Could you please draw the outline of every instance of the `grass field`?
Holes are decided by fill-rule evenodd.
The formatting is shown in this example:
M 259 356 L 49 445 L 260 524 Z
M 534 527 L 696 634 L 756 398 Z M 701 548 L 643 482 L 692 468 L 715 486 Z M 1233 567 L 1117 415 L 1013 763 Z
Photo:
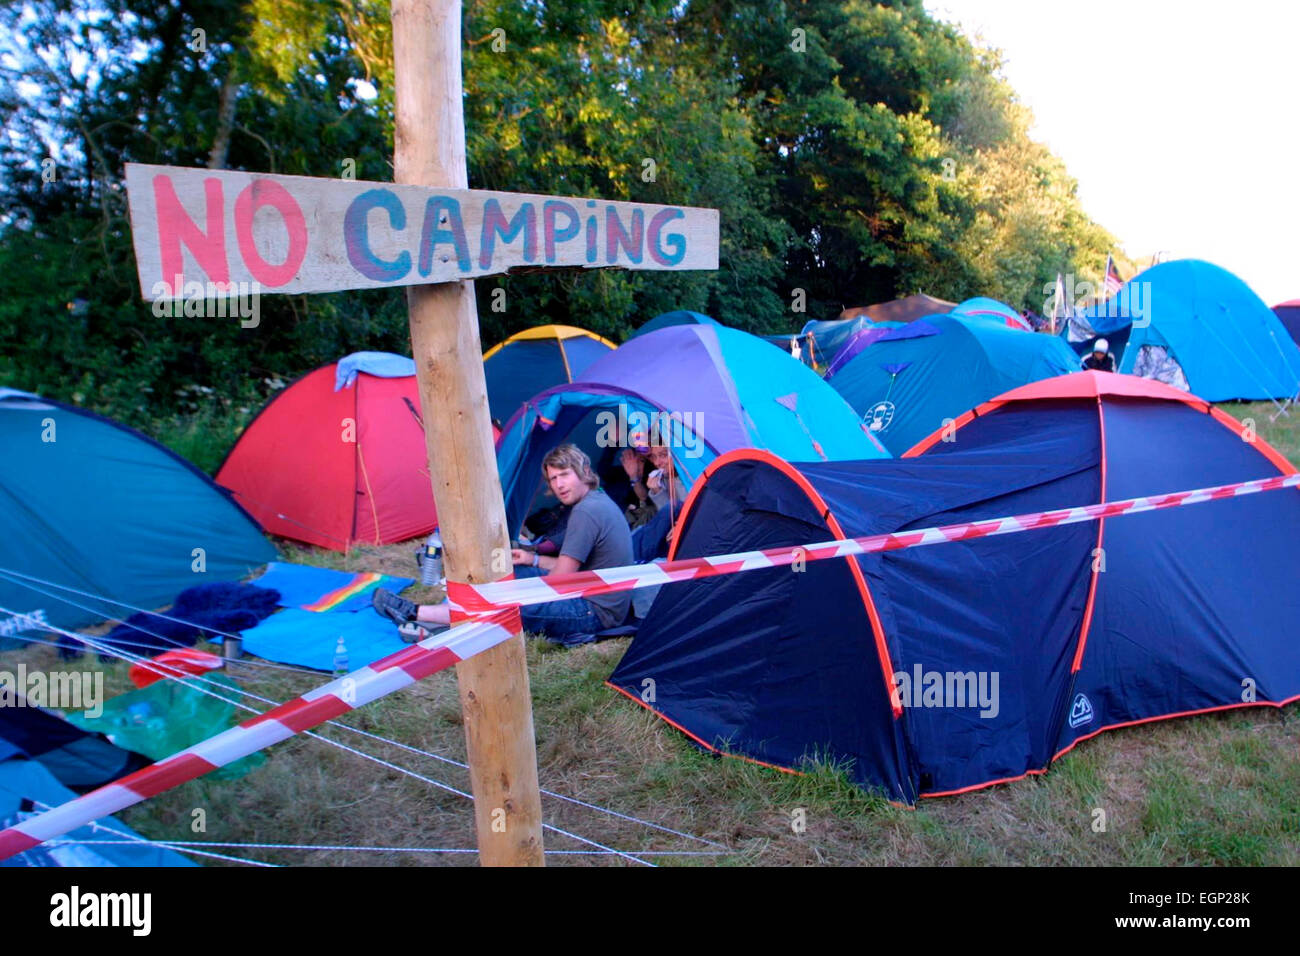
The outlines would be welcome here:
M 548 825 L 665 865 L 970 864 L 1073 865 L 1300 865 L 1300 708 L 1259 708 L 1164 722 L 1106 733 L 1077 747 L 1043 776 L 902 809 L 852 787 L 832 767 L 799 776 L 700 753 L 679 733 L 603 685 L 627 645 L 624 640 L 566 650 L 530 641 L 529 662 L 543 788 L 711 842 L 706 844 L 546 795 L 542 801 Z M 455 676 L 446 671 L 350 715 L 339 722 L 436 757 L 332 727 L 322 734 L 428 779 L 419 779 L 316 740 L 299 737 L 273 748 L 266 764 L 238 781 L 193 781 L 121 814 L 122 819 L 153 839 L 406 848 L 389 852 L 233 848 L 231 855 L 289 865 L 466 865 L 476 862 L 473 853 L 410 852 L 474 848 L 471 802 L 428 781 L 466 790 L 465 754 Z M 285 544 L 288 560 L 414 576 L 413 543 L 340 555 Z M 246 690 L 278 702 L 319 684 L 325 678 L 247 664 L 237 664 L 232 673 Z M 1269 403 L 1225 406 L 1294 460 L 1300 459 L 1300 411 L 1274 424 Z M 621 856 L 551 854 L 549 865 L 631 864 Z M 590 850 L 591 846 L 554 830 L 545 834 L 547 851 Z M 124 665 L 108 667 L 110 692 L 128 689 Z M 51 649 L 22 652 L 29 665 L 54 665 Z M 206 832 L 193 832 L 194 810 L 204 810 Z M 17 661 L 16 651 L 0 655 L 0 668 Z

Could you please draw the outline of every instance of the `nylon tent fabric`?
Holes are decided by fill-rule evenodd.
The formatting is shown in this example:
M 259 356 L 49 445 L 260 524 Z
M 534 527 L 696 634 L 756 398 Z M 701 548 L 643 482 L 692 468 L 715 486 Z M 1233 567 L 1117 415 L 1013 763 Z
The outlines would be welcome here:
M 999 394 L 1026 383 L 1075 371 L 1080 367 L 1075 354 L 1057 337 L 1023 333 L 983 317 L 932 316 L 922 321 L 938 330 L 938 334 L 906 338 L 887 336 L 872 342 L 825 379 L 843 397 L 891 453 L 900 454 L 948 420 Z
M 873 323 L 863 316 L 849 319 L 821 320 L 809 320 L 797 335 L 802 352 L 802 361 L 811 367 L 825 368 L 836 354 L 854 334 L 874 327 Z M 772 336 L 768 340 L 788 351 L 788 336 L 782 344 Z M 809 334 L 814 338 L 811 348 L 808 341 Z
M 840 319 L 849 319 L 863 317 L 874 323 L 887 322 L 907 323 L 929 315 L 948 313 L 956 307 L 955 303 L 933 297 L 922 293 L 918 293 L 899 299 L 867 306 L 842 310 Z
M 571 382 L 595 361 L 615 348 L 613 343 L 586 330 L 565 325 L 547 325 L 526 330 L 512 336 L 485 353 L 484 366 L 491 418 L 498 424 L 506 422 L 525 401 L 550 387 Z
M 431 487 L 417 377 L 381 377 L 360 371 L 352 385 L 335 391 L 336 365 L 330 364 L 305 375 L 272 399 L 246 428 L 217 472 L 216 483 L 228 489 L 268 533 L 342 552 L 357 544 L 389 544 L 427 534 L 437 526 L 436 508 Z
M 802 352 L 801 358 L 804 364 L 819 370 L 824 374 L 836 355 L 855 337 L 877 330 L 901 328 L 906 322 L 882 320 L 875 322 L 864 316 L 848 319 L 822 320 L 809 320 L 797 336 Z M 789 336 L 764 336 L 765 340 L 778 346 L 784 351 L 789 351 Z M 813 339 L 812 346 L 807 342 L 810 334 Z
M 687 310 L 677 310 L 659 314 L 639 327 L 629 338 L 633 338 L 669 327 L 686 324 L 722 325 L 714 319 L 701 313 Z
M 842 347 L 829 364 L 825 372 L 825 377 L 829 378 L 834 375 L 855 356 L 875 342 L 883 340 L 897 340 L 920 337 L 926 335 L 939 334 L 939 329 L 921 319 L 899 327 L 894 327 L 893 324 L 876 326 L 856 332 Z
M 1012 307 L 999 301 L 985 297 L 975 297 L 964 301 L 950 310 L 952 314 L 984 318 L 1020 331 L 1032 331 L 1030 324 Z
M 1294 300 L 1282 303 L 1273 307 L 1273 311 L 1295 343 L 1300 344 L 1300 300 Z
M 150 762 L 139 755 L 115 745 L 102 735 L 82 730 L 52 712 L 20 700 L 16 706 L 12 703 L 0 707 L 0 761 L 16 755 L 39 762 L 64 786 L 80 790 L 94 789 L 139 768 Z
M 252 519 L 192 464 L 137 431 L 83 409 L 8 390 L 0 398 L 0 608 L 24 614 L 40 612 L 46 622 L 67 629 L 127 616 L 133 609 L 163 607 L 201 575 L 208 581 L 237 581 L 276 556 Z
M 60 838 L 64 843 L 39 845 L 1 862 L 0 867 L 67 866 L 72 867 L 190 867 L 198 865 L 174 850 L 151 843 L 135 831 L 110 816 L 99 819 L 93 824 L 73 829 Z M 27 819 L 36 812 L 59 806 L 75 798 L 75 794 L 62 785 L 40 763 L 24 760 L 0 761 L 0 829 Z M 129 842 L 118 844 L 108 840 L 124 840 Z
M 1300 495 L 1279 491 L 1138 515 L 849 558 L 812 562 L 796 575 L 783 567 L 674 585 L 662 591 L 609 683 L 710 748 L 796 770 L 809 755 L 847 765 L 852 780 L 903 802 L 959 792 L 1039 773 L 1086 737 L 1127 724 L 1237 706 L 1280 705 L 1300 698 L 1300 646 L 1292 637 L 1300 602 L 1288 563 L 1300 521 Z M 739 451 L 716 461 L 687 504 L 673 557 L 683 558 L 922 528 L 1290 473 L 1295 470 L 1262 440 L 1243 441 L 1241 426 L 1206 403 L 1148 382 L 1134 390 L 1118 375 L 1084 373 L 1033 384 L 987 404 L 959 424 L 956 442 L 935 441 L 925 455 L 893 460 L 789 465 L 761 452 Z M 1243 677 L 1253 680 L 1257 699 L 1242 702 Z M 655 680 L 652 705 L 640 698 L 646 678 Z M 1099 533 L 1106 573 L 1096 564 Z
M 1085 309 L 1082 316 L 1098 336 L 1111 337 L 1111 331 L 1129 330 L 1128 343 L 1117 357 L 1117 372 L 1134 373 L 1140 364 L 1156 368 L 1143 349 L 1163 349 L 1178 363 L 1192 393 L 1209 401 L 1280 399 L 1292 397 L 1300 390 L 1300 349 L 1271 309 L 1239 277 L 1206 261 L 1186 259 L 1161 263 L 1133 277 L 1112 299 Z M 1077 351 L 1088 349 L 1093 339 L 1074 344 Z
M 785 352 L 749 334 L 725 327 L 698 324 L 673 326 L 633 339 L 591 366 L 575 383 L 550 390 L 530 400 L 504 428 L 497 449 L 509 529 L 515 534 L 541 492 L 540 464 L 548 450 L 571 440 L 588 452 L 597 466 L 610 465 L 636 425 L 636 416 L 681 416 L 673 428 L 672 452 L 677 470 L 689 486 L 716 455 L 738 447 L 769 448 L 794 460 L 869 458 L 887 454 L 859 425 L 851 409 L 815 374 Z

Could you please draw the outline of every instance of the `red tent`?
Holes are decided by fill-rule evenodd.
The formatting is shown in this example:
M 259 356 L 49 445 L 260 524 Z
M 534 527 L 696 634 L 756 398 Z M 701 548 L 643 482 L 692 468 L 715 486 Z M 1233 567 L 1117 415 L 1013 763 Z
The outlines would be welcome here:
M 412 374 L 388 378 L 358 370 L 352 383 L 335 390 L 338 362 L 319 368 L 293 383 L 263 408 L 229 453 L 215 477 L 260 524 L 266 532 L 342 552 L 357 544 L 389 544 L 426 534 L 437 526 L 414 366 L 409 359 L 389 355 L 383 374 L 391 376 L 394 364 L 405 362 Z

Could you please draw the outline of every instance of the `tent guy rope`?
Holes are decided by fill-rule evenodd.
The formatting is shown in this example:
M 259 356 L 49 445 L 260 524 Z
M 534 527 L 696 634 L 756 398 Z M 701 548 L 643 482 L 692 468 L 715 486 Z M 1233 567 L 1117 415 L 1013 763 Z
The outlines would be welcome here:
M 1120 517 L 1300 486 L 1299 473 L 1167 494 L 854 539 L 841 539 L 807 545 L 672 561 L 661 565 L 634 566 L 553 577 L 510 580 L 475 586 L 450 582 L 461 625 L 335 680 L 229 730 L 46 813 L 0 832 L 0 861 L 104 815 L 109 814 L 311 728 L 507 640 L 520 631 L 517 606 L 561 600 L 582 594 L 596 594 L 793 564 L 796 560 L 811 561 L 854 556 L 1040 529 L 1105 518 Z

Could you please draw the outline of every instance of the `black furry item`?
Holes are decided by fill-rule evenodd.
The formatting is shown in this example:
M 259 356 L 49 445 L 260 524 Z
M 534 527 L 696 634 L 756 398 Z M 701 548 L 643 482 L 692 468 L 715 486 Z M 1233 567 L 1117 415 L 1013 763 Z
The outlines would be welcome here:
M 165 616 L 152 612 L 135 613 L 98 640 L 130 654 L 148 655 L 182 646 L 192 646 L 201 639 L 251 628 L 275 611 L 280 595 L 278 591 L 249 584 L 218 582 L 189 588 L 179 594 Z M 60 639 L 59 653 L 66 659 L 82 652 L 82 643 L 66 636 Z

